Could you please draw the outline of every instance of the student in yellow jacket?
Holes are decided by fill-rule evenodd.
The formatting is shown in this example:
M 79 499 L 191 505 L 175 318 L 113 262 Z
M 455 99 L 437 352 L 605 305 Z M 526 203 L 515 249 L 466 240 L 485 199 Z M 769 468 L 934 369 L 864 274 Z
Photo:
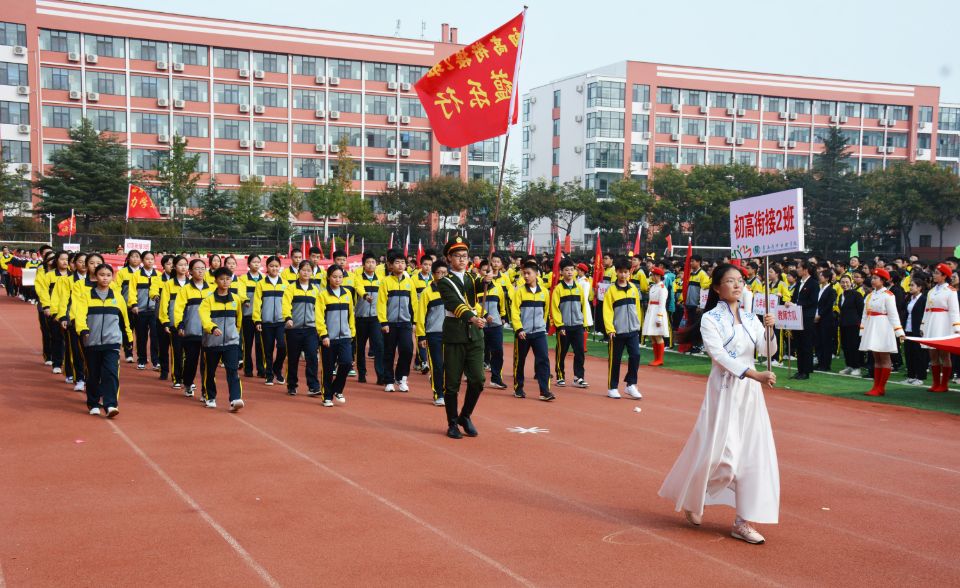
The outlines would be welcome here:
M 59 283 L 66 282 L 68 286 L 74 281 L 70 271 L 70 261 L 68 252 L 62 251 L 56 253 L 51 264 L 51 269 L 46 273 L 45 288 L 46 301 L 41 298 L 44 314 L 46 318 L 51 341 L 51 350 L 52 372 L 56 374 L 62 374 L 65 356 L 65 333 L 56 317 L 56 310 L 60 302 L 54 295 Z
M 160 371 L 157 314 L 158 301 L 151 296 L 151 292 L 156 292 L 161 281 L 161 273 L 155 266 L 155 254 L 150 251 L 146 251 L 141 254 L 141 267 L 129 276 L 127 301 L 135 327 L 137 369 L 142 371 L 146 368 L 148 360 L 154 371 Z
M 288 359 L 286 382 L 288 395 L 295 396 L 298 391 L 298 372 L 300 356 L 304 357 L 306 378 L 309 396 L 318 396 L 322 391 L 318 376 L 318 358 L 319 336 L 316 322 L 319 311 L 319 289 L 311 283 L 313 268 L 309 261 L 301 261 L 298 269 L 299 273 L 298 280 L 292 284 L 287 285 L 282 298 L 282 314 L 284 318 Z
M 283 296 L 288 284 L 281 276 L 281 260 L 275 256 L 270 256 L 266 262 L 267 273 L 257 284 L 254 295 L 252 314 L 252 319 L 259 336 L 260 344 L 263 350 L 263 367 L 265 385 L 272 386 L 275 381 L 281 385 L 285 384 L 283 368 L 286 357 L 286 342 L 282 304 Z
M 184 256 L 176 256 L 171 260 L 172 270 L 170 279 L 162 283 L 159 289 L 159 298 L 158 319 L 160 326 L 168 335 L 172 352 L 172 361 L 169 369 L 172 373 L 173 389 L 181 389 L 183 384 L 183 375 L 184 353 L 182 341 L 174 322 L 176 300 L 179 294 L 189 280 L 189 262 Z M 161 379 L 165 379 L 169 372 L 165 372 L 161 361 Z
M 121 295 L 124 300 L 128 300 L 131 280 L 134 274 L 141 266 L 142 261 L 140 252 L 136 250 L 132 250 L 127 253 L 124 264 L 116 273 L 113 280 L 119 285 Z M 123 343 L 124 356 L 127 363 L 134 363 L 133 350 L 133 339 L 125 339 Z
M 236 412 L 245 406 L 242 397 L 242 386 L 239 375 L 239 364 L 241 352 L 242 305 L 244 298 L 239 294 L 230 291 L 234 275 L 228 267 L 221 267 L 214 272 L 215 290 L 203 298 L 199 306 L 198 313 L 203 332 L 202 342 L 203 354 L 203 363 L 202 391 L 205 408 L 216 408 L 217 387 L 216 382 L 216 371 L 220 363 L 224 365 L 229 392 L 230 412 Z
M 627 373 L 623 381 L 627 384 L 625 392 L 629 397 L 640 400 L 642 396 L 637 387 L 640 358 L 639 339 L 643 322 L 640 295 L 635 285 L 630 282 L 630 263 L 624 258 L 616 260 L 617 281 L 606 291 L 603 303 L 603 318 L 605 331 L 609 338 L 608 349 L 608 398 L 621 398 L 618 389 L 619 373 L 624 349 L 629 353 Z
M 326 272 L 327 286 L 320 291 L 316 325 L 321 344 L 323 407 L 334 407 L 334 400 L 341 404 L 345 403 L 343 392 L 347 376 L 352 367 L 353 356 L 352 341 L 356 333 L 353 302 L 353 294 L 341 285 L 346 273 L 339 265 L 331 265 Z
M 539 266 L 533 261 L 527 261 L 523 267 L 524 285 L 513 292 L 511 318 L 516 338 L 514 349 L 514 397 L 525 398 L 523 373 L 526 356 L 532 349 L 534 356 L 534 370 L 540 393 L 539 399 L 548 402 L 557 399 L 550 389 L 550 371 L 547 341 L 547 290 L 541 286 L 538 276 Z
M 254 366 L 256 366 L 256 378 L 265 378 L 265 373 L 262 342 L 261 338 L 256 336 L 257 331 L 253 317 L 253 305 L 258 284 L 263 278 L 261 271 L 261 257 L 256 254 L 250 254 L 247 258 L 248 271 L 239 277 L 237 285 L 243 297 L 242 352 L 242 363 L 244 376 L 249 378 L 254 376 Z
M 199 314 L 200 303 L 212 290 L 206 280 L 206 264 L 201 258 L 194 258 L 189 263 L 190 280 L 181 288 L 176 298 L 172 323 L 175 327 L 182 343 L 184 356 L 183 383 L 185 397 L 193 397 L 196 389 L 194 382 L 198 369 L 202 377 L 204 370 L 202 362 L 202 347 L 203 329 Z
M 406 260 L 401 251 L 391 249 L 388 253 L 388 264 L 389 274 L 381 280 L 377 300 L 377 316 L 383 333 L 384 345 L 383 376 L 386 392 L 409 392 L 408 377 L 413 356 L 413 324 L 416 317 L 417 298 L 413 282 L 406 274 Z
M 484 338 L 484 361 L 490 372 L 490 387 L 497 389 L 506 389 L 507 385 L 503 381 L 502 373 L 504 360 L 503 335 L 503 325 L 510 321 L 509 305 L 511 300 L 504 285 L 504 280 L 494 274 L 492 261 L 482 260 L 480 264 L 480 274 L 481 278 L 476 287 L 478 302 L 482 305 L 483 315 L 488 320 L 483 328 Z
M 556 329 L 557 339 L 555 351 L 555 369 L 558 386 L 566 386 L 565 360 L 568 350 L 573 349 L 574 385 L 579 388 L 586 388 L 584 364 L 585 360 L 585 330 L 590 310 L 586 293 L 576 278 L 576 266 L 570 258 L 564 258 L 560 264 L 562 278 L 555 287 L 550 298 L 551 306 L 550 312 L 552 323 Z
M 159 379 L 163 381 L 168 381 L 170 366 L 171 335 L 166 329 L 161 318 L 161 302 L 162 292 L 167 282 L 172 279 L 174 272 L 173 255 L 167 254 L 162 257 L 159 268 L 159 279 L 154 280 L 149 291 L 149 296 L 156 304 L 155 318 L 158 347 Z
M 87 255 L 82 252 L 72 254 L 70 280 L 61 280 L 56 284 L 51 299 L 53 306 L 55 319 L 63 331 L 65 352 L 64 369 L 66 383 L 74 385 L 74 391 L 83 391 L 85 387 L 85 376 L 83 355 L 78 335 L 72 328 L 72 317 L 70 313 L 73 301 L 74 286 L 85 282 L 87 278 Z

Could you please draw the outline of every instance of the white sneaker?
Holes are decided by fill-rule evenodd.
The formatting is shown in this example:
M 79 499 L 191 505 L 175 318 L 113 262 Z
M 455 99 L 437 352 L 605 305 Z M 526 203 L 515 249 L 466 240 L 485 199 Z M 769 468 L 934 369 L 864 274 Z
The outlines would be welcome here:
M 386 392 L 390 392 L 391 393 L 395 391 L 395 387 L 393 383 L 390 383 L 385 385 L 384 391 Z
M 69 384 L 73 384 L 74 382 L 74 378 L 71 376 L 67 376 L 65 379 L 65 383 Z
M 344 405 L 346 401 L 344 395 L 341 393 L 336 393 L 334 396 L 334 400 L 339 403 Z
M 134 363 L 134 358 L 132 357 L 127 357 L 126 359 L 126 363 Z
M 837 372 L 841 375 L 850 375 L 852 368 L 848 367 L 846 367 Z
M 620 394 L 617 389 L 612 389 L 608 390 L 607 395 L 610 398 L 616 399 L 620 399 L 622 398 Z
M 81 392 L 85 391 L 85 382 L 83 381 L 78 381 L 74 386 L 73 390 L 76 392 Z
M 106 417 L 110 419 L 114 418 L 115 417 L 119 414 L 119 411 L 117 407 L 108 407 L 106 413 Z
M 210 399 L 205 401 L 204 400 L 205 407 L 215 409 L 216 407 L 216 400 L 214 399 Z
M 59 367 L 55 367 L 53 368 L 52 369 L 52 373 L 57 375 L 62 374 L 62 369 Z
M 230 402 L 230 412 L 236 412 L 244 407 L 244 401 L 241 399 L 237 399 Z
M 438 397 L 440 398 L 435 399 L 433 403 L 436 406 L 442 407 L 445 406 L 445 399 L 442 397 Z
M 334 404 L 333 400 L 324 399 L 322 403 L 322 406 L 327 407 L 332 407 L 335 405 Z
M 751 544 L 763 544 L 765 541 L 764 537 L 758 532 L 746 521 L 737 516 L 731 532 L 733 537 L 744 541 Z
M 625 392 L 627 395 L 634 399 L 643 399 L 641 394 L 635 385 L 630 385 L 626 387 Z
M 781 367 L 783 365 L 780 361 L 776 360 L 771 360 L 771 366 Z
M 46 360 L 44 363 L 45 366 L 52 366 L 53 362 L 50 360 Z
M 407 382 L 407 378 L 405 375 L 398 384 L 398 388 L 399 392 L 405 392 L 403 393 L 409 392 L 409 388 Z
M 190 387 L 185 390 L 185 397 L 193 397 L 195 393 L 196 388 L 195 384 L 188 386 Z
M 101 415 L 101 411 L 99 407 L 96 407 L 89 409 L 89 414 L 92 415 L 97 416 Z
M 850 371 L 849 375 L 853 376 L 854 377 L 860 377 L 861 375 L 861 370 L 857 368 L 855 368 Z
M 348 376 L 356 376 L 357 374 L 355 369 L 351 369 L 348 373 Z

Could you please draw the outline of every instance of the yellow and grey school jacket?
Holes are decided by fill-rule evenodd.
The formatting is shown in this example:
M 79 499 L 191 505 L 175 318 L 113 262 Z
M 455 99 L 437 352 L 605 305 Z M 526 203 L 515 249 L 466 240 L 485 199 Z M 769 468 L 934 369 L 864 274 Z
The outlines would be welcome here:
M 417 300 L 413 281 L 404 274 L 398 277 L 391 274 L 380 280 L 379 293 L 377 299 L 377 314 L 380 324 L 397 323 L 413 323 L 415 318 L 414 310 Z
M 299 270 L 295 266 L 291 265 L 281 270 L 279 277 L 289 284 L 297 282 L 299 278 Z
M 127 340 L 134 340 L 128 316 L 126 301 L 114 287 L 108 288 L 106 293 L 101 293 L 95 286 L 81 291 L 73 307 L 74 327 L 80 337 L 87 336 L 84 347 L 106 349 L 118 349 L 123 342 L 125 333 Z
M 524 330 L 528 335 L 546 332 L 547 326 L 546 322 L 547 290 L 541 287 L 538 282 L 532 293 L 526 283 L 514 292 L 512 299 L 511 321 L 516 334 Z
M 373 277 L 369 277 L 361 271 L 355 278 L 355 316 L 358 318 L 376 318 L 378 315 L 378 302 L 380 286 L 380 279 L 375 272 Z M 369 294 L 373 297 L 371 302 L 367 302 L 365 298 L 365 294 Z
M 63 320 L 67 313 L 73 284 L 77 280 L 75 272 L 68 271 L 62 274 L 55 270 L 48 275 L 49 303 L 50 315 L 58 320 Z
M 488 283 L 482 281 L 478 282 L 477 297 L 478 303 L 481 303 L 483 307 L 484 318 L 488 318 L 494 319 L 484 328 L 501 327 L 510 320 L 509 307 L 508 305 L 510 300 L 501 282 L 495 278 L 492 282 Z
M 130 268 L 129 266 L 123 265 L 116 273 L 114 279 L 119 286 L 121 295 L 125 301 L 129 300 L 130 280 L 131 282 L 132 276 L 141 268 Z
M 321 339 L 328 338 L 333 340 L 354 338 L 356 332 L 353 305 L 353 294 L 341 285 L 338 292 L 334 292 L 332 288 L 327 287 L 320 290 L 318 311 L 316 322 L 317 331 Z
M 42 267 L 37 270 L 34 286 L 38 302 L 38 310 L 49 309 L 50 301 L 49 276 L 53 273 Z
M 161 273 L 154 269 L 149 275 L 143 267 L 131 274 L 129 281 L 127 299 L 129 308 L 137 307 L 139 312 L 156 312 L 157 308 L 157 303 L 151 296 L 151 291 L 155 291 L 155 284 L 161 283 Z
M 278 324 L 284 322 L 284 316 L 282 307 L 283 295 L 289 284 L 279 275 L 274 279 L 267 275 L 257 283 L 254 296 L 252 317 L 255 324 Z
M 203 297 L 199 305 L 198 314 L 203 330 L 202 346 L 207 348 L 240 345 L 240 334 L 242 318 L 242 304 L 243 298 L 238 294 L 230 292 L 223 296 L 214 291 Z M 221 332 L 221 336 L 216 336 L 213 332 L 218 328 Z
M 568 285 L 565 281 L 561 280 L 554 288 L 551 299 L 551 321 L 556 328 L 586 326 L 586 317 L 589 313 L 587 296 L 579 282 L 575 280 L 572 285 Z
M 427 275 L 425 278 L 420 271 L 416 271 L 409 277 L 413 282 L 416 294 L 419 297 L 426 288 L 433 280 L 432 275 Z
M 311 284 L 321 289 L 326 288 L 326 273 L 324 269 L 319 267 L 315 267 L 313 271 L 312 277 L 310 278 Z
M 240 290 L 244 297 L 242 312 L 243 318 L 252 317 L 253 313 L 253 304 L 255 297 L 258 283 L 266 277 L 262 273 L 257 276 L 253 276 L 249 271 L 238 278 Z
M 282 309 L 283 321 L 293 321 L 293 328 L 316 328 L 316 318 L 319 313 L 319 298 L 320 290 L 310 282 L 305 286 L 298 281 L 287 286 L 282 297 Z
M 163 289 L 165 288 L 167 282 L 173 279 L 172 275 L 162 271 L 159 274 L 159 279 L 152 282 L 149 292 L 149 296 L 156 301 L 158 305 L 157 309 L 158 317 L 159 318 L 161 314 L 160 309 L 160 300 L 162 296 Z
M 63 316 L 59 316 L 57 320 L 75 320 L 73 307 L 74 301 L 78 300 L 89 292 L 91 288 L 95 288 L 97 284 L 96 280 L 91 280 L 88 273 L 88 275 L 78 279 L 78 276 L 75 276 L 76 281 L 73 282 L 66 310 Z M 111 282 L 110 288 L 119 294 L 119 285 L 115 282 Z
M 174 322 L 176 300 L 180 292 L 185 285 L 189 283 L 189 279 L 182 282 L 177 277 L 173 277 L 162 284 L 160 291 L 160 297 L 158 317 L 160 324 L 172 328 L 176 326 Z
M 200 339 L 204 333 L 199 314 L 199 307 L 202 300 L 210 293 L 211 289 L 204 281 L 200 287 L 192 280 L 181 288 L 176 299 L 173 322 L 179 330 L 183 330 L 185 338 Z
M 431 282 L 418 297 L 418 303 L 419 307 L 416 316 L 416 337 L 421 338 L 425 337 L 429 333 L 442 333 L 444 320 L 446 315 L 443 301 L 437 287 L 436 282 Z
M 605 295 L 603 303 L 603 316 L 605 331 L 607 333 L 625 334 L 640 331 L 642 324 L 642 312 L 639 292 L 634 284 L 628 283 L 625 287 L 615 282 L 610 286 Z

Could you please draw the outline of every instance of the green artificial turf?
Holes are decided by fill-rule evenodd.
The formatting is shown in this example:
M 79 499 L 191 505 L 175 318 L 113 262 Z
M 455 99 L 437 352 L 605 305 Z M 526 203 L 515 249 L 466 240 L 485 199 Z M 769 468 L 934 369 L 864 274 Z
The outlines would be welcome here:
M 886 395 L 882 397 L 869 397 L 862 394 L 872 387 L 872 379 L 846 376 L 835 373 L 816 372 L 807 380 L 793 380 L 788 377 L 795 372 L 795 368 L 789 371 L 785 368 L 773 367 L 778 379 L 778 388 L 895 405 L 960 415 L 960 394 L 955 391 L 944 393 L 930 393 L 925 387 L 898 384 L 906 377 L 904 368 L 898 373 L 893 373 L 886 387 Z M 664 359 L 664 369 L 703 375 L 707 375 L 712 367 L 708 357 L 674 353 L 668 349 Z M 600 341 L 595 341 L 591 335 L 587 350 L 588 355 L 607 358 L 607 344 Z M 644 347 L 641 356 L 642 365 L 652 360 L 651 349 Z M 514 342 L 513 331 L 504 329 L 504 342 Z M 548 337 L 549 347 L 554 348 L 555 337 Z M 834 366 L 843 367 L 842 361 L 834 360 Z

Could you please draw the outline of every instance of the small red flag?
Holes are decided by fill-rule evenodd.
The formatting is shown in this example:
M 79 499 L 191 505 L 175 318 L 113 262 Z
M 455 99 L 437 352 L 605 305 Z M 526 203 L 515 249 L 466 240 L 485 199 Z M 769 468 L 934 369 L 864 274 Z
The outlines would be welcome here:
M 596 242 L 592 280 L 592 287 L 595 293 L 597 290 L 598 286 L 603 279 L 604 271 L 602 260 L 603 257 L 602 252 L 600 238 L 598 233 Z M 593 301 L 594 307 L 598 301 L 596 296 Z
M 309 251 L 307 247 L 308 243 L 306 234 L 304 233 L 301 240 L 301 252 L 304 258 L 308 257 Z M 296 269 L 298 268 L 293 268 Z
M 418 239 L 417 257 L 416 257 L 418 265 L 420 263 L 425 253 L 424 249 L 422 245 L 422 239 Z
M 527 255 L 531 256 L 535 254 L 535 242 L 533 237 L 531 236 L 529 240 L 528 245 Z
M 144 189 L 134 184 L 130 184 L 128 190 L 127 219 L 160 219 L 161 215 L 150 197 Z
M 58 231 L 57 235 L 63 237 L 69 237 L 76 234 L 76 219 L 74 214 L 72 212 L 71 216 L 58 223 Z
M 504 134 L 511 123 L 516 124 L 518 118 L 516 78 L 522 53 L 525 10 L 500 27 L 434 65 L 415 85 L 416 90 L 438 141 L 447 147 L 459 147 Z
M 666 238 L 666 247 L 664 252 L 664 256 L 672 256 L 672 251 L 673 247 L 672 240 L 672 235 L 668 234 Z
M 347 257 L 349 257 L 350 253 L 350 236 L 348 233 L 344 242 L 344 251 Z
M 633 249 L 633 255 L 637 257 L 640 253 L 641 234 L 642 228 L 642 223 L 638 224 L 638 228 Z
M 305 255 L 309 255 L 309 250 L 313 248 L 313 243 L 312 236 L 308 234 L 307 237 L 307 251 L 304 251 Z
M 564 240 L 564 252 L 568 254 L 572 253 L 572 241 L 571 237 L 568 233 Z
M 335 247 L 335 237 L 331 234 L 330 241 L 330 247 L 329 256 L 330 261 L 333 261 L 334 257 Z

